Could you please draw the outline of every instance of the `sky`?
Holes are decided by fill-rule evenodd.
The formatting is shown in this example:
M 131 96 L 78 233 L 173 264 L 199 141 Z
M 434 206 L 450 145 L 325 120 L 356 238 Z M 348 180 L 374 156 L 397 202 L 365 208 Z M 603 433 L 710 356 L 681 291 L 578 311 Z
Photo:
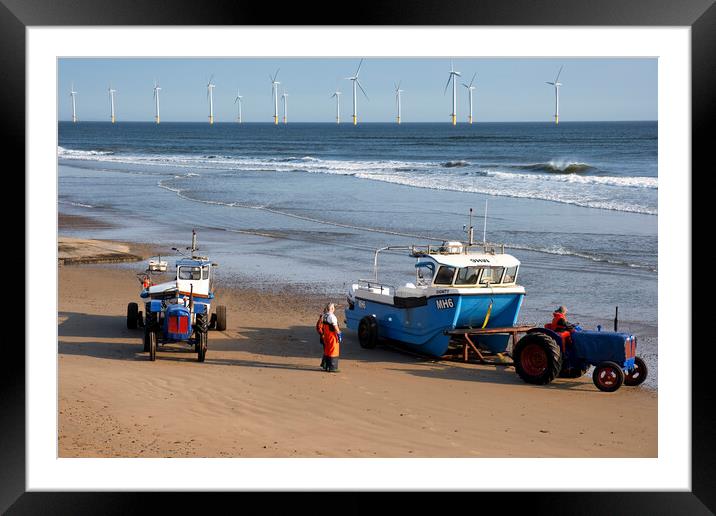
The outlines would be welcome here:
M 73 83 L 77 96 L 77 116 L 80 121 L 108 121 L 110 117 L 109 87 L 114 88 L 117 121 L 152 121 L 154 116 L 153 86 L 156 79 L 160 84 L 160 121 L 208 122 L 207 81 L 213 74 L 215 122 L 231 122 L 236 120 L 238 112 L 235 102 L 238 88 L 243 98 L 242 117 L 244 122 L 271 122 L 274 110 L 270 76 L 278 71 L 281 93 L 288 93 L 288 122 L 335 122 L 336 103 L 331 96 L 335 90 L 341 91 L 341 120 L 349 123 L 352 112 L 352 85 L 346 78 L 354 74 L 360 60 L 336 58 L 59 58 L 58 63 L 58 120 L 71 120 L 70 91 Z M 657 58 L 460 58 L 454 60 L 454 68 L 462 74 L 458 79 L 457 116 L 459 122 L 466 121 L 469 112 L 468 92 L 462 83 L 469 83 L 474 74 L 473 112 L 474 122 L 553 121 L 554 112 L 554 88 L 545 82 L 554 80 L 560 67 L 564 66 L 560 79 L 560 122 L 585 121 L 657 120 Z M 450 58 L 400 58 L 366 57 L 358 76 L 369 99 L 358 90 L 358 122 L 387 122 L 396 120 L 395 85 L 400 82 L 403 122 L 450 122 L 452 86 L 445 91 L 451 65 Z M 284 112 L 279 98 L 279 113 Z

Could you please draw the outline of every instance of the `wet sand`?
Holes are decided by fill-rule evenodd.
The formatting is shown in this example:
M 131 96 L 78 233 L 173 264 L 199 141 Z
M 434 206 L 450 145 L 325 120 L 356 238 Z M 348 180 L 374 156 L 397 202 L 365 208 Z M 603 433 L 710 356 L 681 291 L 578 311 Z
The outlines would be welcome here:
M 355 333 L 346 330 L 340 358 L 340 373 L 330 374 L 319 369 L 321 350 L 313 324 L 326 299 L 286 290 L 273 292 L 236 288 L 217 288 L 217 304 L 227 305 L 227 331 L 210 331 L 206 363 L 198 363 L 194 351 L 181 344 L 161 347 L 154 363 L 142 349 L 142 330 L 126 329 L 126 303 L 141 300 L 136 271 L 109 265 L 68 265 L 59 267 L 59 457 L 657 457 L 657 391 L 624 387 L 615 393 L 598 392 L 589 375 L 576 380 L 559 379 L 547 387 L 523 384 L 511 367 L 425 360 L 382 346 L 370 351 L 360 348 Z

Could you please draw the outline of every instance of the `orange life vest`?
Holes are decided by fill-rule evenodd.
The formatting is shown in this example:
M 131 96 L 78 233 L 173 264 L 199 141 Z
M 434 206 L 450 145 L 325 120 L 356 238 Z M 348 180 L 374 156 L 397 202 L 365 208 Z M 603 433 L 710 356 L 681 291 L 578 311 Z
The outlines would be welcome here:
M 320 315 L 316 323 L 315 327 L 318 334 L 321 335 L 323 334 L 323 315 Z
M 340 348 L 340 344 L 337 331 L 335 331 L 332 325 L 323 322 L 323 316 L 320 321 L 322 329 L 321 335 L 322 335 L 324 346 L 324 355 L 328 357 L 339 357 Z

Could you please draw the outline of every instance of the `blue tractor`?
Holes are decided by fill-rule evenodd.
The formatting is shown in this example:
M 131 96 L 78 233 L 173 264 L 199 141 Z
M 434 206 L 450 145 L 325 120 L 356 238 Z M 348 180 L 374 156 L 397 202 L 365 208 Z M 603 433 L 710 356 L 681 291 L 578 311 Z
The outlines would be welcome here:
M 622 385 L 637 386 L 645 381 L 648 373 L 647 367 L 642 358 L 636 356 L 637 340 L 634 335 L 617 331 L 617 318 L 615 317 L 614 331 L 588 331 L 577 325 L 567 331 L 556 331 L 548 325 L 533 328 L 513 347 L 512 356 L 517 374 L 527 383 L 546 385 L 557 377 L 576 378 L 583 376 L 588 370 L 590 366 L 594 366 L 593 382 L 600 391 L 613 392 L 619 389 Z
M 208 346 L 208 330 L 212 328 L 223 332 L 226 328 L 226 307 L 221 305 L 217 306 L 215 312 L 211 313 L 211 302 L 214 298 L 213 285 L 213 268 L 217 266 L 205 257 L 196 255 L 196 234 L 193 230 L 190 256 L 184 256 L 176 261 L 176 278 L 172 281 L 154 284 L 152 280 L 153 274 L 166 272 L 166 261 L 150 261 L 146 271 L 139 276 L 143 286 L 139 296 L 145 300 L 145 317 L 138 309 L 138 303 L 129 303 L 127 311 L 127 327 L 131 329 L 139 327 L 144 328 L 144 351 L 149 353 L 150 360 L 155 361 L 158 344 L 184 342 L 193 347 L 198 356 L 198 362 L 204 362 Z

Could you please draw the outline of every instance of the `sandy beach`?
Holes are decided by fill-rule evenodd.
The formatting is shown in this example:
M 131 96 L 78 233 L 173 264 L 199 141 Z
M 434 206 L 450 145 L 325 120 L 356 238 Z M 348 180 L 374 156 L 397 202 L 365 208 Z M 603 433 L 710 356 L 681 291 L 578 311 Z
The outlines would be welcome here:
M 355 333 L 347 330 L 341 352 L 340 373 L 330 374 L 319 369 L 321 350 L 313 324 L 326 298 L 287 290 L 269 292 L 246 288 L 217 288 L 218 302 L 227 306 L 227 331 L 210 331 L 206 363 L 198 363 L 194 352 L 181 344 L 160 347 L 155 363 L 142 350 L 142 331 L 126 329 L 126 303 L 139 300 L 136 273 L 144 267 L 138 262 L 136 271 L 110 264 L 59 265 L 58 361 L 59 381 L 59 457 L 657 457 L 657 391 L 642 388 L 623 388 L 613 394 L 597 391 L 589 375 L 577 380 L 559 379 L 547 387 L 523 384 L 511 367 L 427 360 L 381 346 L 371 351 L 360 348 Z M 102 245 L 116 250 L 121 242 Z M 97 244 L 84 242 L 85 250 Z M 133 255 L 133 249 L 119 249 Z

